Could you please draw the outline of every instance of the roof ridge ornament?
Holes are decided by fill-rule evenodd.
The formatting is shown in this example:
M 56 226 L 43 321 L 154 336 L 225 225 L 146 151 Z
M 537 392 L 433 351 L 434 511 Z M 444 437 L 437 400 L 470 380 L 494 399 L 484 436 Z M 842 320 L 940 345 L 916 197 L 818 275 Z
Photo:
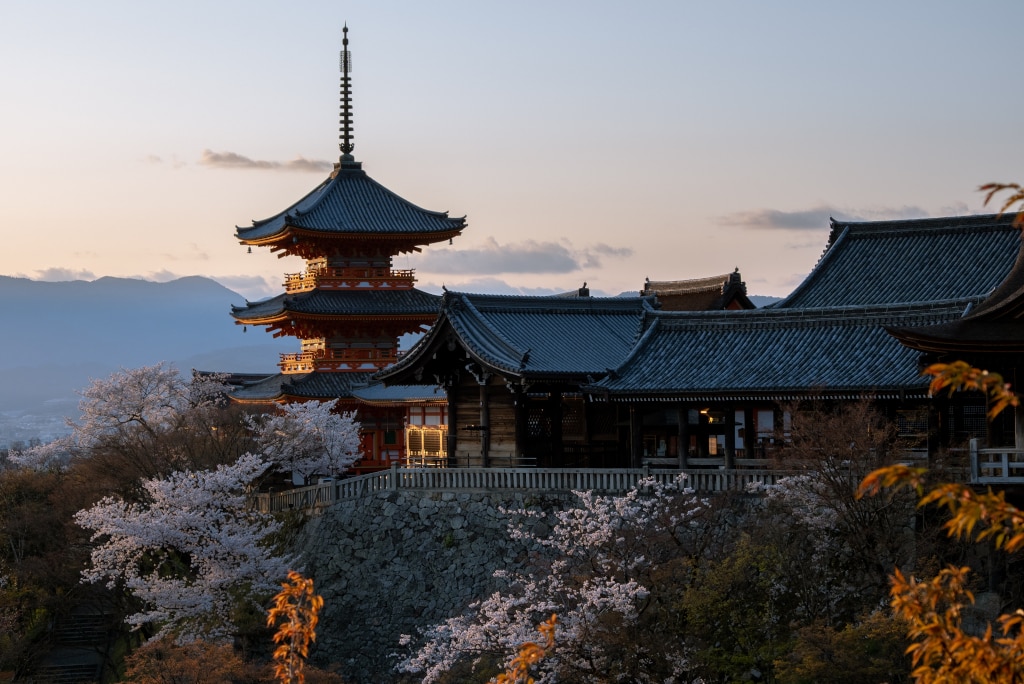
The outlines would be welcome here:
M 353 137 L 353 128 L 351 94 L 351 56 L 348 47 L 348 31 L 347 22 L 343 27 L 343 47 L 340 53 L 341 91 L 339 140 L 341 140 L 339 147 L 342 153 L 341 162 L 354 161 L 352 154 L 354 148 Z

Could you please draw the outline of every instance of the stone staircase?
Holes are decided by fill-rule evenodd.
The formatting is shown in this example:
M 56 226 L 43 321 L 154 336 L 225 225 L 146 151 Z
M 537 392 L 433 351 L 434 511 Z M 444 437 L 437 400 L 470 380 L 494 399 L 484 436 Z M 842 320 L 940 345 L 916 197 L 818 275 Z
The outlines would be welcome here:
M 53 633 L 54 647 L 31 676 L 21 678 L 15 681 L 36 684 L 98 684 L 101 680 L 110 629 L 110 615 L 82 606 L 60 620 Z

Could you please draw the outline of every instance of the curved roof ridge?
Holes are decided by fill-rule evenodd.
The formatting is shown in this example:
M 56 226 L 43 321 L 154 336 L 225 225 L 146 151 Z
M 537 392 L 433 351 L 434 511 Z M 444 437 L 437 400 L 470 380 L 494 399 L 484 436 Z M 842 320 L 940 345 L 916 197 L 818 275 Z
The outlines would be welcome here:
M 470 330 L 465 326 L 463 321 L 459 321 L 457 316 L 449 316 L 448 321 L 467 345 L 472 347 L 477 354 L 488 352 L 495 356 L 487 361 L 498 366 L 504 366 L 515 371 L 520 368 L 529 350 L 521 350 L 503 336 L 470 301 L 466 293 L 460 293 L 446 292 L 445 297 L 451 296 L 458 298 L 458 306 L 449 306 L 450 310 L 457 314 L 462 309 L 472 314 L 474 321 L 486 331 L 492 339 L 488 340 L 481 340 L 471 334 Z M 516 365 L 512 366 L 499 360 L 497 354 L 498 350 L 507 352 L 509 357 L 515 359 Z M 491 343 L 495 349 L 484 349 L 472 342 L 486 342 Z
M 282 211 L 262 219 L 253 219 L 250 226 L 236 226 L 236 237 L 241 237 L 238 231 L 249 231 L 262 226 L 273 220 L 285 215 L 290 214 L 292 210 L 306 202 L 314 194 L 322 192 L 334 179 L 334 175 L 332 174 L 298 200 Z
M 833 223 L 832 230 L 828 243 L 809 273 L 804 279 L 788 296 L 772 305 L 773 309 L 787 308 L 790 302 L 796 298 L 804 291 L 810 288 L 813 280 L 817 277 L 824 265 L 828 263 L 830 256 L 836 253 L 835 246 L 843 241 L 850 232 L 848 225 L 839 231 L 839 223 Z M 838 229 L 838 235 L 835 234 Z
M 747 326 L 757 327 L 769 324 L 798 324 L 810 326 L 831 324 L 837 321 L 853 321 L 868 325 L 880 325 L 884 320 L 904 321 L 909 318 L 920 319 L 925 318 L 948 319 L 961 316 L 968 305 L 977 301 L 969 299 L 955 299 L 946 301 L 897 304 L 881 304 L 791 309 L 765 309 L 722 311 L 653 311 L 653 319 L 664 321 L 665 325 L 687 325 L 697 328 L 713 328 L 722 326 L 737 327 Z
M 646 328 L 641 327 L 637 334 L 635 342 L 629 352 L 615 368 L 608 369 L 608 374 L 613 376 L 620 375 L 626 371 L 634 360 L 643 350 L 648 341 L 656 334 L 656 330 L 660 324 L 660 319 L 655 317 Z
M 949 217 L 924 217 L 909 219 L 896 219 L 865 221 L 840 220 L 830 219 L 833 227 L 852 227 L 859 231 L 909 230 L 931 230 L 954 229 L 966 227 L 1004 227 L 1014 221 L 1017 211 L 991 214 L 971 214 Z

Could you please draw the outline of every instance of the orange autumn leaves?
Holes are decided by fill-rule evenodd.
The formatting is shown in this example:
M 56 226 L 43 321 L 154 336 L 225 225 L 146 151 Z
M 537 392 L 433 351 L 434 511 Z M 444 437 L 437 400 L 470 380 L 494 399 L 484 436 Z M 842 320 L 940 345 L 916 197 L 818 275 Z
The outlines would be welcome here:
M 278 645 L 273 654 L 275 675 L 281 684 L 305 684 L 303 669 L 310 645 L 315 639 L 319 612 L 323 606 L 323 598 L 314 592 L 313 581 L 294 571 L 289 571 L 287 583 L 282 583 L 282 590 L 275 597 L 267 618 L 267 625 L 271 627 L 278 626 L 272 640 Z

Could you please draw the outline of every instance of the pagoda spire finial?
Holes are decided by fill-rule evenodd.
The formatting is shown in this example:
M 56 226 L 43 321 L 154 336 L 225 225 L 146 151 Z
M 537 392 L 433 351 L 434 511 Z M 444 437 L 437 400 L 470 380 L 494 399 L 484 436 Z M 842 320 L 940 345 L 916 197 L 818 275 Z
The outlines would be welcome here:
M 343 26 L 343 47 L 340 54 L 341 88 L 340 127 L 340 150 L 343 154 L 342 161 L 353 161 L 351 154 L 354 148 L 353 139 L 353 130 L 351 95 L 351 81 L 350 77 L 351 65 L 351 57 L 348 48 L 348 30 L 347 23 Z

